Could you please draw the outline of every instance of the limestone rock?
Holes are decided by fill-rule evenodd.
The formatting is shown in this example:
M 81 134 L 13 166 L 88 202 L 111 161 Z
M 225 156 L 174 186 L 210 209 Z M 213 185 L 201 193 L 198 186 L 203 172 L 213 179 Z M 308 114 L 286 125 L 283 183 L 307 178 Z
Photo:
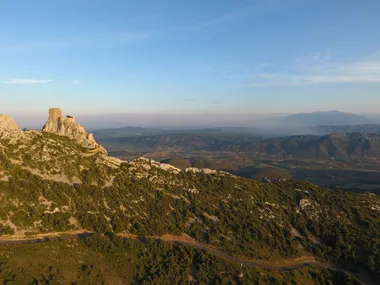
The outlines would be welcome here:
M 228 176 L 233 177 L 235 176 L 227 172 L 219 170 L 215 170 L 206 168 L 200 168 L 190 167 L 185 169 L 185 172 L 194 173 L 200 173 L 210 175 L 214 175 L 218 174 L 220 176 Z
M 210 174 L 217 174 L 217 171 L 215 170 L 209 169 L 207 168 L 203 168 L 199 169 L 194 167 L 190 167 L 185 169 L 185 172 L 197 173 Z
M 61 109 L 55 108 L 51 108 L 49 111 L 49 116 L 48 120 L 44 126 L 42 131 L 48 132 L 64 136 L 66 136 L 75 140 L 84 147 L 106 153 L 106 150 L 96 142 L 92 134 L 88 133 L 81 125 L 75 122 L 75 117 L 69 116 L 63 117 Z
M 17 124 L 14 120 L 14 119 L 8 116 L 0 114 L 0 138 L 5 139 L 10 139 L 12 143 L 16 143 L 18 140 L 23 138 L 24 134 L 19 128 Z
M 17 124 L 14 119 L 8 116 L 0 114 L 0 131 L 15 131 L 19 130 L 19 128 Z
M 303 210 L 308 207 L 312 205 L 311 201 L 307 199 L 301 199 L 299 203 L 300 208 Z

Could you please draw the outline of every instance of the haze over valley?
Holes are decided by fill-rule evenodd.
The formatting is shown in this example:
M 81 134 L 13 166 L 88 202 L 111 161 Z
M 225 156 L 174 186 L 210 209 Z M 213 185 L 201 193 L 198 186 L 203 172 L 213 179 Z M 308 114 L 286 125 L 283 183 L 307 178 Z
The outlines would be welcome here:
M 274 179 L 294 177 L 298 179 L 311 181 L 325 187 L 362 191 L 370 190 L 376 193 L 380 193 L 380 169 L 378 165 L 380 157 L 380 125 L 372 124 L 359 124 L 371 122 L 367 118 L 350 114 L 334 112 L 293 115 L 281 120 L 283 129 L 271 129 L 235 127 L 208 128 L 191 130 L 178 130 L 150 129 L 130 127 L 97 130 L 93 132 L 95 137 L 109 150 L 111 154 L 124 159 L 132 159 L 142 156 L 168 163 L 181 168 L 192 167 L 208 168 L 228 171 L 235 174 L 260 180 L 264 177 Z M 320 121 L 331 125 L 314 125 L 320 117 Z M 354 125 L 345 125 L 344 122 L 352 122 Z M 302 118 L 297 122 L 298 117 Z

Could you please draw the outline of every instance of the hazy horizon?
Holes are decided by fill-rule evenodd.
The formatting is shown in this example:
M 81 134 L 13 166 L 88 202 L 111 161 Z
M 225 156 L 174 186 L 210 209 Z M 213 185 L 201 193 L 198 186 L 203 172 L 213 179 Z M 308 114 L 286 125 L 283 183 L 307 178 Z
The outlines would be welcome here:
M 0 59 L 0 89 L 1 103 L 0 112 L 15 117 L 21 126 L 40 126 L 45 122 L 48 107 L 60 107 L 65 114 L 73 114 L 88 127 L 149 126 L 180 127 L 250 126 L 252 121 L 278 114 L 288 114 L 335 110 L 360 114 L 379 113 L 380 99 L 380 38 L 373 35 L 379 25 L 380 3 L 373 1 L 364 4 L 356 1 L 344 2 L 291 0 L 287 1 L 274 0 L 204 1 L 197 0 L 186 3 L 171 0 L 165 1 L 78 1 L 70 0 L 62 2 L 42 0 L 35 3 L 28 1 L 3 1 L 0 5 L 0 25 L 7 28 L 1 30 Z M 107 122 L 96 118 L 106 118 Z
M 275 128 L 280 126 L 273 125 L 273 120 L 295 114 L 302 114 L 304 113 L 278 113 L 256 114 L 236 114 L 232 113 L 226 114 L 210 113 L 200 113 L 196 114 L 192 113 L 155 113 L 135 114 L 131 113 L 127 114 L 106 114 L 92 115 L 69 112 L 63 108 L 63 116 L 72 115 L 76 116 L 76 121 L 89 130 L 93 130 L 105 128 L 118 128 L 128 126 L 148 128 L 179 129 L 214 128 L 215 127 L 234 127 L 267 128 Z M 23 114 L 18 112 L 4 113 L 6 115 L 10 116 L 15 119 L 18 125 L 22 128 L 26 128 L 37 129 L 42 128 L 48 117 L 48 109 L 40 113 L 34 112 L 31 114 Z M 380 113 L 359 113 L 355 114 L 368 118 L 370 123 L 380 123 Z M 325 112 L 325 110 L 317 110 L 309 113 L 321 112 Z M 293 127 L 291 124 L 289 127 Z

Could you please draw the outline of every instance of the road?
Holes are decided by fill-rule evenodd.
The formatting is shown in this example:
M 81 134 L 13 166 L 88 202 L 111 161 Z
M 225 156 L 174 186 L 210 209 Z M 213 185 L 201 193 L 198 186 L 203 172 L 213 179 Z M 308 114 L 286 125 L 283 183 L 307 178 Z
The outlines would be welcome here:
M 155 236 L 139 236 L 131 234 L 118 234 L 120 236 L 137 240 L 152 239 L 189 246 L 193 248 L 204 250 L 211 253 L 220 258 L 242 266 L 260 268 L 268 270 L 277 270 L 282 271 L 287 270 L 291 270 L 308 266 L 314 266 L 343 272 L 353 277 L 364 284 L 371 285 L 380 285 L 380 283 L 373 280 L 367 272 L 354 273 L 346 270 L 334 264 L 325 263 L 316 261 L 313 256 L 305 256 L 294 259 L 290 259 L 279 262 L 271 262 L 260 260 L 251 259 L 246 257 L 233 256 L 211 245 L 197 241 L 187 236 L 175 236 L 171 235 Z M 75 231 L 77 232 L 39 234 L 35 236 L 25 238 L 23 237 L 15 238 L 11 236 L 0 236 L 0 244 L 26 244 L 46 242 L 52 239 L 60 240 L 81 239 L 95 234 L 96 233 L 85 231 Z

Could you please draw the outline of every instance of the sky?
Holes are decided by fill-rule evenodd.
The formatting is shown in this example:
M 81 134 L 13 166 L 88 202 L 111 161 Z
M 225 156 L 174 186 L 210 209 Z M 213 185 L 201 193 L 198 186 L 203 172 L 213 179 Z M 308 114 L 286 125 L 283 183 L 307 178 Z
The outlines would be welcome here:
M 380 113 L 380 4 L 379 0 L 285 0 L 195 0 L 191 1 L 161 0 L 118 0 L 0 0 L 0 113 L 10 114 L 25 123 L 46 119 L 48 107 L 61 107 L 65 114 L 74 114 L 90 120 L 97 118 L 113 118 L 122 124 L 129 119 L 134 125 L 161 124 L 183 124 L 193 120 L 211 125 L 217 122 L 236 122 L 270 115 L 329 110 L 338 110 L 357 113 Z

